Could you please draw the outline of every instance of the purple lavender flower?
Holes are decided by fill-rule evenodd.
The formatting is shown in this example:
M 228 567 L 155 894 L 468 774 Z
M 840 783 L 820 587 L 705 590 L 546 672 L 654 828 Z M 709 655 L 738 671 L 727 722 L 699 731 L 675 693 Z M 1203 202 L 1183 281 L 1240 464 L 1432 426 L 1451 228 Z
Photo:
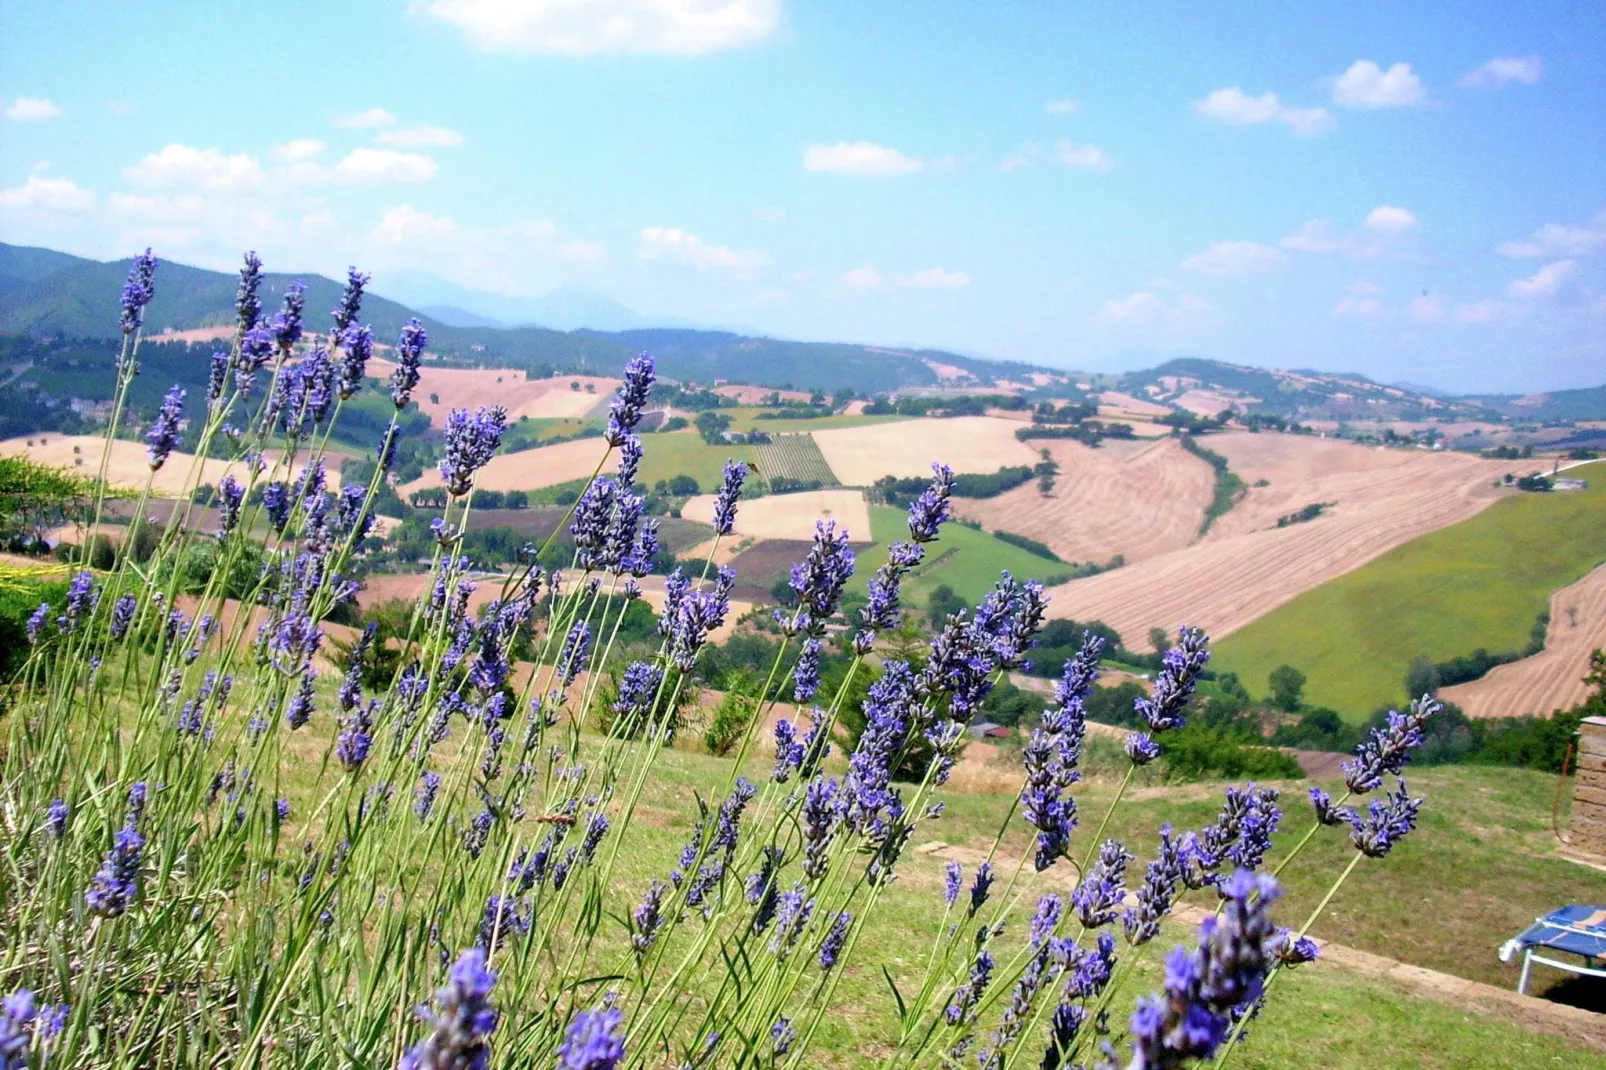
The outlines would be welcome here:
M 1279 792 L 1272 788 L 1257 789 L 1252 781 L 1243 790 L 1230 785 L 1226 790 L 1224 805 L 1216 821 L 1202 830 L 1191 842 L 1192 866 L 1188 881 L 1190 887 L 1198 887 L 1206 883 L 1219 887 L 1220 879 L 1216 872 L 1224 864 L 1231 863 L 1234 869 L 1255 870 L 1270 848 L 1272 836 L 1281 820 L 1281 811 L 1275 804 Z
M 1088 929 L 1100 928 L 1114 920 L 1125 894 L 1124 882 L 1126 867 L 1134 858 L 1120 841 L 1112 839 L 1101 844 L 1098 858 L 1071 894 L 1071 905 L 1082 925 Z
M 240 519 L 246 491 L 245 487 L 236 480 L 232 474 L 226 474 L 219 482 L 216 503 L 219 514 L 219 525 L 217 533 L 220 538 L 229 535 L 236 527 Z
M 211 355 L 208 372 L 207 397 L 209 407 L 216 405 L 221 399 L 226 386 L 230 367 L 230 355 L 223 351 L 216 351 Z
M 623 372 L 621 385 L 611 404 L 608 424 L 605 437 L 610 446 L 617 447 L 623 444 L 639 422 L 656 377 L 654 359 L 648 354 L 642 353 L 628 362 Z
M 945 867 L 944 901 L 947 908 L 952 909 L 956 902 L 961 888 L 963 872 L 961 864 L 956 861 L 949 861 Z
M 577 621 L 568 632 L 559 653 L 557 664 L 559 678 L 565 687 L 573 683 L 574 679 L 585 669 L 592 638 L 592 631 L 585 621 Z
M 338 382 L 338 392 L 341 400 L 348 400 L 360 390 L 366 371 L 366 365 L 372 354 L 373 334 L 371 326 L 348 327 L 340 336 L 342 351 Z
M 771 1032 L 774 1054 L 778 1057 L 783 1056 L 789 1053 L 797 1035 L 790 1018 L 779 1017 L 772 1027 Z
M 290 699 L 286 706 L 286 722 L 292 730 L 304 727 L 309 721 L 314 710 L 315 698 L 314 686 L 317 676 L 316 671 L 306 670 L 301 675 L 301 679 L 297 691 Z
M 420 782 L 415 792 L 415 799 L 413 807 L 414 813 L 422 820 L 427 819 L 431 813 L 441 781 L 440 775 L 431 772 L 426 772 L 420 777 Z
M 507 419 L 506 409 L 499 405 L 480 408 L 471 415 L 466 408 L 454 409 L 448 414 L 445 431 L 447 453 L 438 466 L 449 494 L 459 497 L 468 493 L 475 473 L 492 459 L 500 443 Z
M 695 664 L 696 656 L 710 633 L 722 626 L 729 609 L 729 598 L 736 579 L 733 569 L 720 565 L 715 588 L 711 591 L 686 591 L 680 594 L 675 605 L 669 636 L 669 657 L 680 671 L 689 672 Z M 669 611 L 668 600 L 664 610 Z
M 990 862 L 983 861 L 976 871 L 970 891 L 970 901 L 967 916 L 974 917 L 986 903 L 991 887 L 995 880 L 995 876 Z
M 274 818 L 280 823 L 290 820 L 292 813 L 291 801 L 286 797 L 281 796 L 276 799 L 274 803 Z
M 736 516 L 736 507 L 748 470 L 747 463 L 731 460 L 725 465 L 722 486 L 717 496 L 713 513 L 713 523 L 718 535 L 728 535 L 732 533 Z
M 1329 794 L 1318 787 L 1311 787 L 1309 795 L 1316 818 L 1320 824 L 1330 826 L 1353 822 L 1356 813 L 1351 807 L 1335 807 Z
M 1183 711 L 1194 690 L 1199 674 L 1209 661 L 1208 638 L 1202 630 L 1184 625 L 1179 630 L 1178 643 L 1163 655 L 1163 666 L 1155 681 L 1153 695 L 1141 696 L 1134 701 L 1134 710 L 1153 734 L 1181 727 L 1184 722 Z
M 941 524 L 951 518 L 950 499 L 954 485 L 954 473 L 947 464 L 935 463 L 932 467 L 934 475 L 932 484 L 911 504 L 908 521 L 911 537 L 915 543 L 929 542 L 937 538 Z
M 1063 901 L 1057 894 L 1051 893 L 1040 898 L 1035 912 L 1030 924 L 1029 935 L 1030 945 L 1034 950 L 1043 946 L 1058 924 L 1063 912 Z
M 878 569 L 868 584 L 868 602 L 859 610 L 860 630 L 854 640 L 854 651 L 861 655 L 869 653 L 879 631 L 896 628 L 901 618 L 901 579 L 924 559 L 924 548 L 914 543 L 894 542 L 889 546 L 887 559 Z
M 632 914 L 633 925 L 632 944 L 639 953 L 649 949 L 655 940 L 661 921 L 661 908 L 662 898 L 668 886 L 654 879 L 641 902 Z
M 784 719 L 777 719 L 774 730 L 776 753 L 772 779 L 777 783 L 786 783 L 794 771 L 801 767 L 805 754 L 805 748 L 798 738 L 796 728 L 792 722 Z
M 804 853 L 803 872 L 810 880 L 817 880 L 826 874 L 829 863 L 828 847 L 837 829 L 841 814 L 838 805 L 838 786 L 834 779 L 817 778 L 808 782 L 805 792 L 802 816 L 803 820 Z
M 1123 746 L 1124 752 L 1134 765 L 1140 766 L 1148 764 L 1160 756 L 1161 751 L 1159 745 L 1146 733 L 1133 732 L 1126 736 Z
M 833 614 L 843 588 L 854 572 L 854 553 L 848 548 L 849 532 L 844 528 L 839 534 L 834 520 L 823 520 L 816 523 L 814 544 L 805 560 L 792 566 L 789 584 L 797 599 L 798 611 L 795 624 L 788 623 L 788 631 L 819 632 Z
M 497 976 L 487 968 L 487 957 L 483 948 L 475 947 L 464 951 L 449 972 L 447 985 L 436 992 L 436 1010 L 418 1008 L 419 1017 L 432 1026 L 432 1033 L 402 1057 L 397 1070 L 487 1070 L 490 1058 L 489 1038 L 499 1025 L 499 1014 L 490 1004 L 489 998 Z
M 360 272 L 354 267 L 349 267 L 347 283 L 339 303 L 331 312 L 334 325 L 333 335 L 340 336 L 355 323 L 359 315 L 365 287 L 370 280 L 370 275 Z
M 1387 793 L 1384 800 L 1372 799 L 1364 815 L 1356 814 L 1351 817 L 1353 845 L 1368 857 L 1378 858 L 1386 856 L 1392 848 L 1415 828 L 1419 811 L 1424 799 L 1408 797 L 1405 780 L 1401 778 L 1397 783 L 1395 792 Z
M 1134 1068 L 1169 1068 L 1215 1055 L 1236 1017 L 1252 1008 L 1260 999 L 1278 936 L 1267 912 L 1280 893 L 1274 880 L 1240 871 L 1224 884 L 1225 908 L 1220 918 L 1209 918 L 1201 925 L 1199 947 L 1192 953 L 1178 946 L 1166 960 L 1164 992 L 1140 1000 L 1131 1020 Z
M 92 613 L 99 600 L 99 592 L 94 583 L 93 573 L 88 570 L 81 570 L 71 578 L 65 601 L 63 623 L 64 630 L 73 631 L 79 620 Z
M 1320 949 L 1314 940 L 1302 935 L 1296 935 L 1291 929 L 1283 928 L 1276 935 L 1268 947 L 1268 952 L 1275 957 L 1280 965 L 1291 968 L 1316 960 L 1320 955 Z
M 807 886 L 801 881 L 797 881 L 791 888 L 779 895 L 776 916 L 775 927 L 768 946 L 771 953 L 784 957 L 788 954 L 807 925 L 814 908 L 814 901 L 807 893 Z
M 358 772 L 371 750 L 374 718 L 380 704 L 376 698 L 366 706 L 359 703 L 342 722 L 342 729 L 337 738 L 335 749 L 335 754 L 343 769 L 348 772 Z
M 315 425 L 322 424 L 331 411 L 334 399 L 336 369 L 327 350 L 321 345 L 316 347 L 298 363 L 299 380 L 305 397 L 301 407 L 306 419 Z
M 184 390 L 175 385 L 164 397 L 155 419 L 147 435 L 149 463 L 152 472 L 160 469 L 174 448 L 180 444 L 179 424 L 183 415 Z
M 662 681 L 662 670 L 653 664 L 642 661 L 633 661 L 626 668 L 619 680 L 617 698 L 611 708 L 612 712 L 629 724 L 649 715 Z
M 1063 1064 L 1063 1059 L 1075 1043 L 1075 1039 L 1087 1016 L 1086 1010 L 1074 1004 L 1062 1003 L 1056 1007 L 1050 1021 L 1049 1043 L 1040 1066 L 1040 1070 L 1058 1070 Z
M 94 876 L 85 897 L 86 905 L 90 912 L 102 917 L 117 917 L 125 913 L 138 895 L 138 882 L 143 861 L 145 839 L 137 830 L 137 813 L 131 813 L 125 825 L 116 833 L 112 848 L 105 854 L 101 867 Z
M 846 912 L 838 914 L 826 936 L 822 942 L 818 958 L 819 964 L 822 970 L 829 970 L 837 963 L 853 920 L 853 914 Z
M 527 905 L 514 898 L 492 895 L 487 900 L 478 931 L 477 944 L 490 956 L 506 942 L 509 936 L 527 933 L 531 929 L 532 919 Z
M 257 326 L 261 315 L 261 303 L 258 295 L 262 279 L 262 262 L 254 251 L 248 251 L 244 256 L 244 263 L 239 273 L 240 281 L 238 286 L 235 305 L 238 319 L 239 329 L 242 333 L 251 331 Z
M 282 354 L 287 354 L 300 341 L 303 332 L 302 321 L 305 299 L 305 284 L 299 279 L 288 284 L 285 289 L 282 309 L 274 317 L 270 326 L 275 342 Z
M 989 984 L 995 961 L 991 953 L 984 948 L 979 949 L 971 967 L 967 981 L 959 986 L 950 997 L 945 1007 L 944 1018 L 949 1026 L 967 1025 L 973 1018 L 976 1007 Z
M 62 799 L 58 798 L 52 802 L 47 810 L 46 821 L 51 834 L 58 841 L 65 837 L 70 819 L 71 813 L 69 805 Z
M 423 325 L 415 318 L 409 320 L 403 328 L 396 347 L 396 364 L 389 381 L 392 399 L 396 409 L 404 409 L 409 402 L 412 390 L 417 386 L 419 379 L 419 366 L 428 337 Z
M 142 326 L 144 310 L 154 296 L 154 275 L 158 262 L 148 247 L 144 253 L 134 257 L 121 294 L 121 325 L 124 335 L 135 333 Z
M 37 644 L 49 623 L 51 608 L 50 603 L 41 603 L 29 617 L 26 622 L 26 632 L 30 643 Z
M 0 1068 L 7 1070 L 26 1070 L 30 1061 L 29 1052 L 33 1035 L 37 1028 L 37 1009 L 34 995 L 29 989 L 20 989 L 0 1001 Z
M 123 594 L 114 602 L 110 622 L 110 630 L 113 640 L 120 641 L 126 633 L 133 620 L 137 607 L 137 601 L 132 594 Z
M 818 690 L 820 682 L 820 663 L 823 646 L 819 640 L 811 638 L 805 642 L 793 672 L 794 688 L 794 701 L 800 705 L 809 701 Z
M 262 504 L 267 517 L 277 532 L 283 533 L 288 522 L 290 513 L 294 504 L 289 495 L 285 484 L 281 481 L 272 481 L 263 487 Z
M 236 365 L 236 385 L 243 399 L 249 397 L 257 374 L 274 354 L 275 342 L 273 333 L 266 326 L 259 326 L 244 332 Z
M 607 1007 L 600 1010 L 579 1012 L 566 1031 L 564 1040 L 558 1049 L 557 1070 L 612 1070 L 625 1058 L 625 1040 L 622 1028 L 623 1016 L 619 1008 Z
M 1173 838 L 1173 828 L 1169 823 L 1160 828 L 1160 843 L 1156 858 L 1147 866 L 1144 881 L 1136 893 L 1137 905 L 1126 910 L 1123 916 L 1123 925 L 1128 941 L 1136 947 L 1159 935 L 1161 919 L 1168 913 L 1185 881 L 1188 865 L 1179 842 Z
M 1406 715 L 1390 710 L 1385 727 L 1372 730 L 1370 737 L 1357 747 L 1354 759 L 1343 765 L 1347 785 L 1355 794 L 1364 794 L 1381 785 L 1385 773 L 1400 776 L 1412 753 L 1423 741 L 1422 730 L 1428 719 L 1443 709 L 1442 703 L 1428 695 L 1412 702 Z

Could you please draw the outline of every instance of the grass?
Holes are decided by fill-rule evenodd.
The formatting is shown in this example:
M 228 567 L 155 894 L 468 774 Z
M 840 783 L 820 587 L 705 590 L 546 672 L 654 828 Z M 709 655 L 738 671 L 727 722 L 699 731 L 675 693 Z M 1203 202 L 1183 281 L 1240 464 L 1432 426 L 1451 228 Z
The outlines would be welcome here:
M 1523 648 L 1535 620 L 1554 591 L 1576 581 L 1606 558 L 1606 464 L 1592 464 L 1568 473 L 1591 481 L 1587 491 L 1517 495 L 1497 502 L 1475 517 L 1408 542 L 1367 565 L 1304 594 L 1218 643 L 1213 668 L 1236 671 L 1251 690 L 1265 687 L 1268 673 L 1281 664 L 1292 664 L 1308 675 L 1304 699 L 1360 720 L 1380 705 L 1402 701 L 1406 668 L 1417 655 L 1440 661 L 1481 648 L 1499 651 Z M 1510 710 L 1515 715 L 1550 711 Z
M 645 456 L 641 468 L 640 482 L 650 486 L 660 479 L 668 479 L 678 475 L 687 475 L 696 480 L 702 491 L 711 493 L 717 490 L 722 479 L 724 464 L 730 459 L 754 461 L 755 448 L 747 445 L 722 443 L 716 446 L 707 445 L 697 433 L 688 431 L 644 435 Z
M 600 429 L 604 424 L 600 421 L 582 418 L 550 418 L 530 417 L 514 421 L 504 434 L 503 452 L 513 452 L 537 447 L 557 437 L 572 437 L 589 426 Z
M 991 588 L 1004 568 L 1020 579 L 1044 579 L 1067 574 L 1067 567 L 1007 543 L 986 532 L 954 523 L 944 526 L 941 541 L 928 547 L 927 561 L 903 587 L 906 602 L 922 606 L 933 588 L 946 584 L 973 606 Z M 859 589 L 885 560 L 887 543 L 908 538 L 905 511 L 885 506 L 870 506 L 872 536 L 877 545 L 858 554 L 855 581 Z

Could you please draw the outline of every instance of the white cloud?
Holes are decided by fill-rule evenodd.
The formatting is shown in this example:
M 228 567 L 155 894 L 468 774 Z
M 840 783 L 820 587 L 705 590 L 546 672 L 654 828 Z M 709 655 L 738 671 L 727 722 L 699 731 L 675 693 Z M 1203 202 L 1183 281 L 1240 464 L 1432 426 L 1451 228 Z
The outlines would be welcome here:
M 888 147 L 865 141 L 808 146 L 804 151 L 803 164 L 807 171 L 849 174 L 862 177 L 881 177 L 919 171 L 925 166 L 921 159 Z
M 379 244 L 390 245 L 412 245 L 434 243 L 457 236 L 460 229 L 455 221 L 449 218 L 418 210 L 407 204 L 400 204 L 386 211 L 378 224 L 371 233 L 372 239 Z
M 1079 145 L 1069 140 L 1062 140 L 1056 145 L 1055 160 L 1064 166 L 1076 169 L 1107 171 L 1111 168 L 1111 161 L 1101 148 L 1091 145 Z
M 1079 107 L 1078 101 L 1070 99 L 1058 99 L 1046 102 L 1043 106 L 1043 111 L 1050 115 L 1066 115 L 1075 113 Z
M 1365 219 L 1363 225 L 1370 230 L 1385 233 L 1401 233 L 1417 229 L 1420 223 L 1411 211 L 1401 207 L 1385 205 L 1373 209 Z
M 297 162 L 310 160 L 320 155 L 327 146 L 325 142 L 312 139 L 298 139 L 273 147 L 270 154 L 277 160 L 288 162 Z
M 606 247 L 600 243 L 579 239 L 566 242 L 560 249 L 560 256 L 566 260 L 589 263 L 599 262 L 606 259 L 607 254 Z
M 1557 256 L 1586 256 L 1606 250 L 1606 209 L 1602 209 L 1591 222 L 1580 224 L 1547 223 L 1525 241 L 1509 241 L 1498 246 L 1497 251 L 1503 256 L 1519 258 L 1541 258 Z
M 1434 322 L 1444 319 L 1445 311 L 1443 303 L 1438 297 L 1424 294 L 1412 300 L 1407 309 L 1409 315 L 1418 322 Z
M 1380 317 L 1384 311 L 1383 303 L 1375 296 L 1365 296 L 1357 294 L 1345 294 L 1339 301 L 1331 313 L 1336 317 L 1368 320 Z
M 1151 291 L 1137 291 L 1124 298 L 1109 300 L 1102 308 L 1099 318 L 1108 323 L 1135 325 L 1177 325 L 1206 318 L 1214 312 L 1213 306 L 1202 298 L 1188 292 L 1179 293 L 1172 302 L 1168 302 Z
M 1250 96 L 1238 87 L 1216 89 L 1191 105 L 1194 112 L 1206 120 L 1234 125 L 1256 125 L 1280 121 L 1300 136 L 1311 136 L 1330 128 L 1335 122 L 1324 108 L 1296 108 L 1285 105 L 1274 91 L 1256 97 Z
M 333 174 L 337 180 L 353 184 L 371 185 L 382 184 L 417 184 L 426 182 L 436 174 L 438 167 L 433 159 L 416 153 L 405 153 L 387 149 L 357 148 L 335 165 Z
M 695 55 L 754 43 L 770 35 L 780 22 L 781 0 L 427 0 L 422 7 L 431 15 L 461 28 L 472 43 L 483 49 L 587 55 L 608 52 L 651 52 Z
M 1463 75 L 1456 83 L 1461 88 L 1496 88 L 1511 83 L 1533 85 L 1539 81 L 1543 72 L 1543 60 L 1538 54 L 1520 57 L 1496 57 Z
M 850 269 L 843 277 L 843 284 L 856 289 L 879 289 L 883 287 L 906 289 L 956 289 L 968 286 L 971 282 L 970 276 L 962 271 L 952 271 L 937 267 L 921 269 L 910 274 L 896 273 L 884 276 L 871 265 Z
M 23 186 L 0 190 L 0 209 L 45 209 L 74 212 L 87 210 L 93 206 L 95 197 L 93 193 L 64 178 L 46 178 L 36 174 L 30 174 Z
M 1465 324 L 1490 323 L 1499 316 L 1505 307 L 1500 302 L 1492 299 L 1487 299 L 1474 303 L 1465 303 L 1457 306 L 1453 313 L 1454 320 Z
M 389 111 L 380 107 L 373 107 L 336 120 L 337 125 L 350 128 L 363 129 L 370 129 L 393 126 L 397 121 L 395 116 Z
M 1508 294 L 1513 297 L 1535 298 L 1548 296 L 1555 293 L 1564 282 L 1577 273 L 1577 264 L 1575 260 L 1567 259 L 1548 264 L 1531 276 L 1515 280 L 1508 286 Z
M 765 222 L 777 222 L 785 218 L 785 213 L 779 208 L 767 206 L 762 206 L 753 210 L 752 215 L 754 219 Z
M 53 119 L 63 114 L 62 109 L 47 98 L 19 97 L 12 100 L 4 109 L 5 117 L 19 121 L 37 121 Z
M 229 192 L 261 188 L 265 176 L 259 160 L 247 154 L 227 155 L 217 148 L 202 149 L 171 142 L 158 152 L 146 155 L 140 162 L 123 169 L 125 177 L 138 184 L 154 188 L 182 186 L 220 192 Z
M 679 228 L 653 226 L 643 228 L 640 234 L 639 256 L 644 259 L 674 259 L 705 269 L 745 270 L 760 267 L 768 263 L 768 257 L 757 251 L 745 251 L 707 243 L 700 237 Z
M 1408 63 L 1397 62 L 1385 71 L 1372 60 L 1358 60 L 1336 79 L 1333 88 L 1334 103 L 1349 107 L 1378 108 L 1413 106 L 1426 103 L 1420 80 Z
M 1182 262 L 1183 269 L 1194 273 L 1219 277 L 1245 276 L 1269 270 L 1285 257 L 1275 247 L 1251 241 L 1220 241 L 1202 252 L 1189 257 Z
M 1384 205 L 1373 209 L 1365 218 L 1361 229 L 1350 234 L 1336 230 L 1330 221 L 1323 219 L 1310 220 L 1285 236 L 1280 243 L 1284 249 L 1309 253 L 1336 253 L 1353 260 L 1375 259 L 1395 252 L 1402 241 L 1419 226 L 1416 217 L 1406 209 Z
M 462 144 L 463 138 L 461 134 L 451 129 L 426 125 L 412 127 L 383 130 L 376 135 L 376 143 L 389 147 L 402 148 L 452 147 Z

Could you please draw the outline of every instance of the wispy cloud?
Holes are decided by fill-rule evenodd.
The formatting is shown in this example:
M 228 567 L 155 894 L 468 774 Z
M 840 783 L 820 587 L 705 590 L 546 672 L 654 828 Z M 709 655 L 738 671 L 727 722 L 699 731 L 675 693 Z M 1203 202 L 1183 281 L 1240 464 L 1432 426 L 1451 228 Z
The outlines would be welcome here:
M 1537 271 L 1534 275 L 1515 280 L 1509 284 L 1507 292 L 1510 296 L 1524 298 L 1540 298 L 1552 295 L 1569 279 L 1577 273 L 1578 267 L 1576 260 L 1567 259 L 1548 264 Z
M 1490 89 L 1513 83 L 1535 85 L 1543 75 L 1543 60 L 1538 54 L 1520 57 L 1496 57 L 1463 75 L 1456 83 L 1458 87 Z
M 884 177 L 921 171 L 925 165 L 921 158 L 909 155 L 892 148 L 866 141 L 858 141 L 821 145 L 810 145 L 803 152 L 803 167 L 809 171 L 847 174 L 863 177 Z
M 1251 96 L 1238 87 L 1216 89 L 1191 105 L 1193 111 L 1205 120 L 1232 125 L 1257 125 L 1280 122 L 1298 135 L 1311 136 L 1329 129 L 1336 123 L 1323 107 L 1299 108 L 1285 105 L 1274 91 L 1257 96 Z
M 6 118 L 19 121 L 40 121 L 53 119 L 63 115 L 63 110 L 47 98 L 25 97 L 18 97 L 7 103 L 3 113 Z
M 1525 240 L 1504 242 L 1496 248 L 1502 256 L 1517 258 L 1540 258 L 1558 256 L 1588 256 L 1606 250 L 1606 209 L 1602 209 L 1590 222 L 1579 224 L 1547 223 Z
M 1268 271 L 1284 259 L 1284 254 L 1274 247 L 1251 241 L 1229 241 L 1217 242 L 1204 251 L 1189 257 L 1182 262 L 1182 269 L 1198 274 L 1219 277 L 1245 276 Z
M 896 272 L 884 275 L 871 265 L 850 269 L 843 277 L 843 284 L 856 289 L 871 290 L 886 288 L 951 290 L 969 286 L 972 280 L 966 272 L 949 270 L 939 267 L 924 268 L 907 274 Z
M 769 36 L 780 23 L 781 0 L 426 0 L 422 8 L 430 15 L 461 28 L 471 43 L 484 50 L 558 53 L 581 55 L 615 52 L 638 52 L 695 55 L 752 44 Z
M 358 129 L 370 129 L 393 126 L 397 121 L 395 115 L 386 109 L 379 107 L 372 107 L 336 120 L 336 125 Z
M 1375 109 L 1414 106 L 1425 104 L 1425 96 L 1421 82 L 1409 63 L 1397 62 L 1384 71 L 1375 61 L 1362 59 L 1355 62 L 1334 81 L 1333 98 L 1336 104 L 1348 107 Z
M 54 211 L 78 212 L 92 208 L 96 200 L 93 193 L 64 178 L 47 178 L 37 174 L 30 174 L 22 186 L 0 190 L 0 209 L 46 209 Z
M 768 263 L 768 257 L 760 251 L 739 250 L 706 242 L 697 235 L 679 228 L 651 226 L 642 229 L 640 235 L 639 256 L 644 259 L 664 259 L 681 261 L 703 269 L 741 270 L 762 267 Z

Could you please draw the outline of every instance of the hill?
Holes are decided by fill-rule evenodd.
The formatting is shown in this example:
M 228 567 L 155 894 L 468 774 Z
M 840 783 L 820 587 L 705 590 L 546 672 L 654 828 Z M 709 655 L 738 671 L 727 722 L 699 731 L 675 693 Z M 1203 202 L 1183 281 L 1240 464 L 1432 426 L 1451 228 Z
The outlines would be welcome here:
M 1575 582 L 1606 559 L 1606 466 L 1596 463 L 1571 472 L 1589 480 L 1587 491 L 1513 495 L 1498 501 L 1474 517 L 1412 540 L 1358 569 L 1307 592 L 1218 642 L 1214 667 L 1237 672 L 1252 690 L 1262 690 L 1272 668 L 1289 663 L 1307 674 L 1306 701 L 1361 718 L 1380 705 L 1402 701 L 1406 668 L 1419 655 L 1440 662 L 1482 649 L 1495 652 L 1522 649 L 1553 592 Z M 1479 709 L 1483 714 L 1527 714 L 1535 711 Z

